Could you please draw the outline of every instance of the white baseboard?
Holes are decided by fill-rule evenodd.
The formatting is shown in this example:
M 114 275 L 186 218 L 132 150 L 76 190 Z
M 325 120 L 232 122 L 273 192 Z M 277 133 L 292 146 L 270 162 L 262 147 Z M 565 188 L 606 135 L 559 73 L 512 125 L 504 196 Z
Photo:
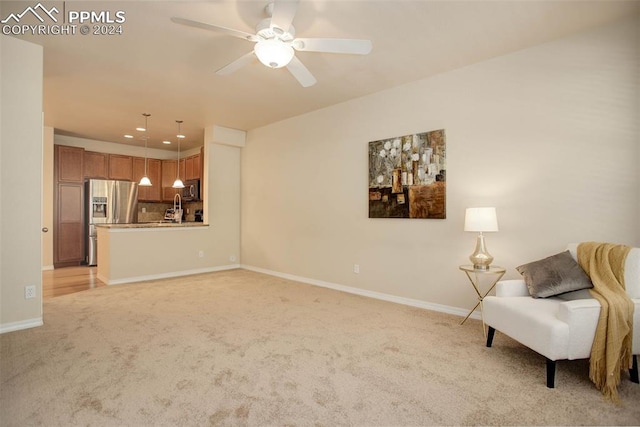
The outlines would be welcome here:
M 181 271 L 157 274 L 124 278 L 123 279 L 109 280 L 98 274 L 97 278 L 108 285 L 114 285 L 161 279 L 178 277 L 212 272 L 228 270 L 240 268 L 240 264 L 232 264 L 228 265 Z
M 327 282 L 270 270 L 243 264 L 241 268 L 261 273 L 308 284 L 332 289 L 340 291 L 372 298 L 414 307 L 465 317 L 467 316 L 469 309 L 455 307 L 392 295 L 333 283 Z M 469 317 L 477 320 L 481 319 L 480 313 L 475 312 Z
M 13 322 L 2 324 L 0 324 L 0 334 L 37 327 L 42 326 L 43 324 L 43 320 L 41 316 L 40 318 L 28 319 L 28 320 Z
M 47 266 L 42 266 L 42 271 L 47 271 L 54 270 L 54 266 L 52 265 L 45 265 Z

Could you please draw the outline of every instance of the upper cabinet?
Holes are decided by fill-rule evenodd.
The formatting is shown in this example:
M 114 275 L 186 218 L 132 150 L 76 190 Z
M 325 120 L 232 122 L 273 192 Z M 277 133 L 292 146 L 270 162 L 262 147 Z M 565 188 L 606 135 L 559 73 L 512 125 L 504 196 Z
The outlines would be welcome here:
M 186 172 L 185 163 L 185 158 L 181 158 L 179 162 L 179 173 L 180 179 L 184 182 L 186 179 L 185 170 Z
M 108 177 L 108 165 L 109 155 L 105 153 L 94 152 L 88 151 L 84 151 L 84 178 L 107 179 Z
M 200 154 L 196 154 L 185 159 L 185 179 L 187 180 L 202 179 L 201 168 L 201 158 Z
M 109 179 L 139 182 L 145 172 L 145 158 L 124 155 L 87 151 L 83 148 L 69 146 L 55 145 L 56 182 L 74 183 L 81 184 L 88 179 Z M 179 191 L 171 187 L 178 174 L 178 164 L 179 166 L 179 177 L 184 182 L 203 178 L 202 149 L 200 153 L 178 160 L 171 160 L 147 159 L 147 174 L 153 185 L 149 187 L 139 187 L 137 200 L 147 202 L 172 202 L 175 195 Z M 201 182 L 201 192 L 205 183 Z
M 55 145 L 55 166 L 57 174 L 57 181 L 64 182 L 69 182 L 82 183 L 84 178 L 83 173 L 84 148 Z
M 162 201 L 173 201 L 175 196 L 178 191 L 172 187 L 177 175 L 177 168 L 178 162 L 175 160 L 162 160 Z
M 109 154 L 109 179 L 132 181 L 133 179 L 133 160 L 131 156 L 127 156 L 114 154 Z

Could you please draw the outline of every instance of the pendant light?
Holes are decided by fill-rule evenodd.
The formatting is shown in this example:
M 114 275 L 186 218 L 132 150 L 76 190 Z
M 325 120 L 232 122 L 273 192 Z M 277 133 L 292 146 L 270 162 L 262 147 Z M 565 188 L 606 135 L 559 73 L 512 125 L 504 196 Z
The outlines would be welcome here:
M 148 138 L 149 140 L 148 133 L 148 117 L 150 117 L 150 113 L 142 113 L 145 118 L 145 134 L 144 138 L 145 142 L 145 166 L 144 175 L 139 182 L 139 186 L 153 186 L 147 174 L 147 165 L 148 161 L 147 152 Z
M 184 184 L 180 178 L 179 171 L 180 173 L 180 139 L 184 138 L 184 135 L 182 135 L 180 130 L 181 124 L 184 121 L 178 120 L 176 120 L 176 123 L 178 123 L 178 132 L 177 136 L 178 140 L 178 148 L 177 169 L 177 174 L 176 179 L 171 187 L 176 188 L 185 188 Z

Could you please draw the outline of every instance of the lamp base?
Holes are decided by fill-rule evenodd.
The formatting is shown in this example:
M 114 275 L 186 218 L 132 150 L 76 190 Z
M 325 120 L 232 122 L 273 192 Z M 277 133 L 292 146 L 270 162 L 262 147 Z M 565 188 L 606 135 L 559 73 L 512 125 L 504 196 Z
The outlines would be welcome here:
M 469 259 L 473 265 L 474 269 L 481 270 L 488 270 L 490 267 L 490 265 L 494 258 L 487 251 L 483 234 L 481 231 L 477 238 L 476 245 L 474 252 L 470 255 Z

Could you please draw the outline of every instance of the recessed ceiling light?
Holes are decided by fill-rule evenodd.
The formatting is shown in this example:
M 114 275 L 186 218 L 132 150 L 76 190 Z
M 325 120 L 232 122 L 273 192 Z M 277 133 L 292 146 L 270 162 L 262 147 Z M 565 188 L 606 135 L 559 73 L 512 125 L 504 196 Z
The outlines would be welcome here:
M 136 127 L 136 130 L 139 131 L 143 132 L 147 130 L 143 127 Z
M 165 140 L 164 142 L 163 140 L 163 144 L 171 144 L 171 141 L 169 141 Z
M 125 138 L 132 139 L 133 137 L 132 135 L 126 134 L 124 136 Z
M 185 137 L 186 136 L 182 134 L 178 134 L 177 137 L 181 139 L 184 139 Z

